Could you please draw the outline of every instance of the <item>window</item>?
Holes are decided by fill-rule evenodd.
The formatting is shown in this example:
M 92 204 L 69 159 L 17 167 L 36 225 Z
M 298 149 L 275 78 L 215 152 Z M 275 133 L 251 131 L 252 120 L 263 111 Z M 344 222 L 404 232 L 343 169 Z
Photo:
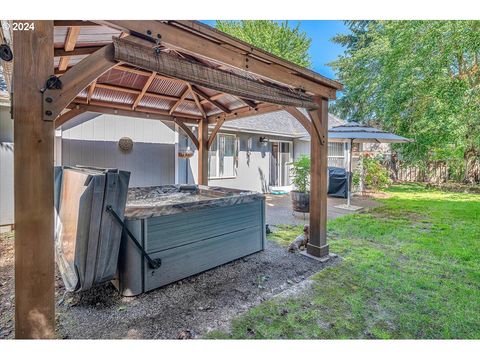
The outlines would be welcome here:
M 339 167 L 344 167 L 345 165 L 344 160 L 345 162 L 344 153 L 344 143 L 336 142 L 329 142 L 328 145 L 328 166 Z
M 236 136 L 227 134 L 217 134 L 217 135 L 209 151 L 209 178 L 233 177 L 237 175 L 235 171 L 236 165 L 235 157 L 236 155 Z

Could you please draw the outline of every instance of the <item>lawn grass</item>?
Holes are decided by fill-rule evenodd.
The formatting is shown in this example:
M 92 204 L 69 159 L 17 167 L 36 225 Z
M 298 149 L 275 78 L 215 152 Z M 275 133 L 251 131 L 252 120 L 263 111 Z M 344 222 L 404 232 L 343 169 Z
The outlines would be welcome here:
M 314 286 L 307 294 L 294 298 L 268 300 L 233 321 L 231 333 L 211 332 L 207 338 L 376 338 L 384 339 L 423 338 L 480 338 L 480 195 L 449 193 L 426 189 L 420 185 L 396 185 L 387 190 L 391 197 L 382 201 L 384 205 L 365 213 L 340 217 L 328 223 L 330 249 L 345 259 L 340 265 L 322 271 L 314 276 Z M 282 226 L 280 230 L 270 235 L 270 239 L 286 245 L 301 232 L 301 227 Z

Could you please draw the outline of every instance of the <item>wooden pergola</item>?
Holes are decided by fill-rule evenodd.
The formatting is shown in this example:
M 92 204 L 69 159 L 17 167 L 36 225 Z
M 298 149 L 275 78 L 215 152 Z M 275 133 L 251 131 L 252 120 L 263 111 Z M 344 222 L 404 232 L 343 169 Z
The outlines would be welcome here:
M 300 122 L 311 136 L 310 242 L 307 248 L 309 254 L 319 257 L 329 255 L 326 232 L 327 212 L 327 152 L 328 100 L 335 99 L 336 91 L 342 89 L 341 84 L 247 44 L 206 25 L 192 21 L 34 21 L 35 31 L 13 31 L 13 83 L 15 205 L 15 332 L 17 338 L 50 338 L 54 336 L 55 322 L 54 281 L 54 130 L 84 112 L 90 112 L 140 117 L 173 122 L 187 134 L 198 149 L 198 183 L 208 185 L 208 149 L 222 125 L 229 120 L 284 109 Z M 297 109 L 307 108 L 309 117 Z M 190 129 L 197 126 L 197 137 Z

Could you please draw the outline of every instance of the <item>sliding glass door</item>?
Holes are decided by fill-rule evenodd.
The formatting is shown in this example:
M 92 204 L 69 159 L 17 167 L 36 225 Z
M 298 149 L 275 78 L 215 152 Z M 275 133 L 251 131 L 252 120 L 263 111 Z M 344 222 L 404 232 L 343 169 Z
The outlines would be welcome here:
M 271 141 L 270 171 L 270 186 L 287 186 L 291 184 L 290 179 L 290 173 L 292 157 L 293 147 L 290 142 L 276 141 Z

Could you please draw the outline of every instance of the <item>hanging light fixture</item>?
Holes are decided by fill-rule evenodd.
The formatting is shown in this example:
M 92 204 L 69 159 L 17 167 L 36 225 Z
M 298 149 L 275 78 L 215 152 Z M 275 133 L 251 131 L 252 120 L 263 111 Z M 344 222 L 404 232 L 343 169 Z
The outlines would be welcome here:
M 191 150 L 190 146 L 185 147 L 187 148 L 182 148 L 178 150 L 178 157 L 183 158 L 190 158 L 193 156 L 194 152 L 195 151 Z

